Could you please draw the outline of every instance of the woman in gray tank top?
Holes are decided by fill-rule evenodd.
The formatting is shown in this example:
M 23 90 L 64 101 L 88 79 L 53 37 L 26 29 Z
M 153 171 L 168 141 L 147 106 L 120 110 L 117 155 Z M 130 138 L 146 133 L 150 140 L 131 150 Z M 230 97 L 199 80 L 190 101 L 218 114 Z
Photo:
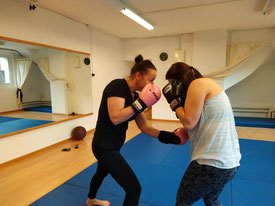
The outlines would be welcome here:
M 183 125 L 188 134 L 191 145 L 191 158 L 190 163 L 182 179 L 177 193 L 176 206 L 186 206 L 191 205 L 199 199 L 203 199 L 205 205 L 220 206 L 219 196 L 223 189 L 225 184 L 232 180 L 236 173 L 240 165 L 241 154 L 240 153 L 239 142 L 236 130 L 232 108 L 228 97 L 224 91 L 220 86 L 210 79 L 203 77 L 198 70 L 182 62 L 179 62 L 172 65 L 166 73 L 166 79 L 170 82 L 163 88 L 163 92 L 170 106 Z

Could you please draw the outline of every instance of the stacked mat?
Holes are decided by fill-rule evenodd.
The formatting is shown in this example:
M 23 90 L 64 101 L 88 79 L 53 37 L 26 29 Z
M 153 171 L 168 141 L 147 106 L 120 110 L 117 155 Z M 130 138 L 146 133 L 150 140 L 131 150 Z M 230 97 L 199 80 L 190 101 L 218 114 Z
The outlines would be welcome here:
M 40 107 L 36 107 L 24 108 L 25 111 L 32 111 L 39 112 L 52 113 L 52 107 L 50 106 L 38 106 Z
M 141 133 L 124 145 L 121 151 L 124 156 L 136 174 L 142 187 L 142 191 L 139 206 L 171 206 L 175 205 L 176 192 L 184 172 L 188 166 L 190 158 L 190 143 L 181 146 L 175 145 L 168 145 L 160 143 L 155 139 Z M 242 156 L 241 166 L 234 180 L 226 185 L 220 197 L 223 206 L 275 206 L 275 142 L 240 139 L 240 144 Z M 96 170 L 97 162 L 74 177 L 30 205 L 33 206 L 76 206 L 85 205 L 89 188 L 90 180 Z M 110 200 L 112 206 L 122 206 L 125 193 L 123 189 L 108 175 L 99 190 L 97 198 Z M 200 200 L 194 204 L 194 206 L 201 206 L 205 204 Z
M 269 128 L 275 128 L 275 119 L 266 118 L 262 118 L 246 117 L 235 117 L 235 124 L 236 126 L 249 127 Z

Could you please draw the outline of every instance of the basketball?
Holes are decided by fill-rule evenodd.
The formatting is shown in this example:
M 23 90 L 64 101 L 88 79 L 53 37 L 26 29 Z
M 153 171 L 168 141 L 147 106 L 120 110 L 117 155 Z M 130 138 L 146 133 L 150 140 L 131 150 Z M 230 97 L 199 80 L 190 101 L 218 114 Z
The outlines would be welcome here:
M 81 126 L 76 126 L 78 127 L 75 127 L 72 131 L 71 135 L 72 139 L 77 140 L 81 140 L 85 138 L 86 134 L 87 133 L 85 128 Z

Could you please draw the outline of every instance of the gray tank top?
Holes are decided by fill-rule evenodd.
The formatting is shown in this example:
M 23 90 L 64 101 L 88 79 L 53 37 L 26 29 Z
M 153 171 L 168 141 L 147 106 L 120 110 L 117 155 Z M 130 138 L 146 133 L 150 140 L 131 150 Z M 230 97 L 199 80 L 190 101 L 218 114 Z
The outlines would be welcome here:
M 191 143 L 191 161 L 196 160 L 200 164 L 208 165 L 213 166 L 219 168 L 227 169 L 235 167 L 240 165 L 241 156 L 240 152 L 238 136 L 236 131 L 234 118 L 232 108 L 228 97 L 223 90 L 221 93 L 214 97 L 205 101 L 201 116 L 197 124 L 189 133 L 189 139 Z

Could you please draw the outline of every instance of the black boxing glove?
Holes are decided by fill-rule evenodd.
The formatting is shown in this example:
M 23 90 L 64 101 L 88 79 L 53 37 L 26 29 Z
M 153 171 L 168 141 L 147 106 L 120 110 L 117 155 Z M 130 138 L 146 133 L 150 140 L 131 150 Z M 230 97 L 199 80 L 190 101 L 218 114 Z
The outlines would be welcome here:
M 161 130 L 158 136 L 158 140 L 163 143 L 167 144 L 171 143 L 169 144 L 179 144 L 181 143 L 181 139 L 180 138 L 176 136 L 174 132 L 162 131 Z
M 170 105 L 170 108 L 174 111 L 179 107 L 181 106 L 184 107 L 185 99 L 186 99 L 187 89 L 185 85 L 181 82 L 177 80 L 173 80 L 165 86 L 162 90 L 163 93 L 167 101 Z
M 171 144 L 183 145 L 184 144 L 188 141 L 188 134 L 184 129 L 182 126 L 181 128 L 177 128 L 174 132 L 162 131 L 161 130 L 158 136 L 158 140 L 163 143 L 168 144 L 170 143 Z

